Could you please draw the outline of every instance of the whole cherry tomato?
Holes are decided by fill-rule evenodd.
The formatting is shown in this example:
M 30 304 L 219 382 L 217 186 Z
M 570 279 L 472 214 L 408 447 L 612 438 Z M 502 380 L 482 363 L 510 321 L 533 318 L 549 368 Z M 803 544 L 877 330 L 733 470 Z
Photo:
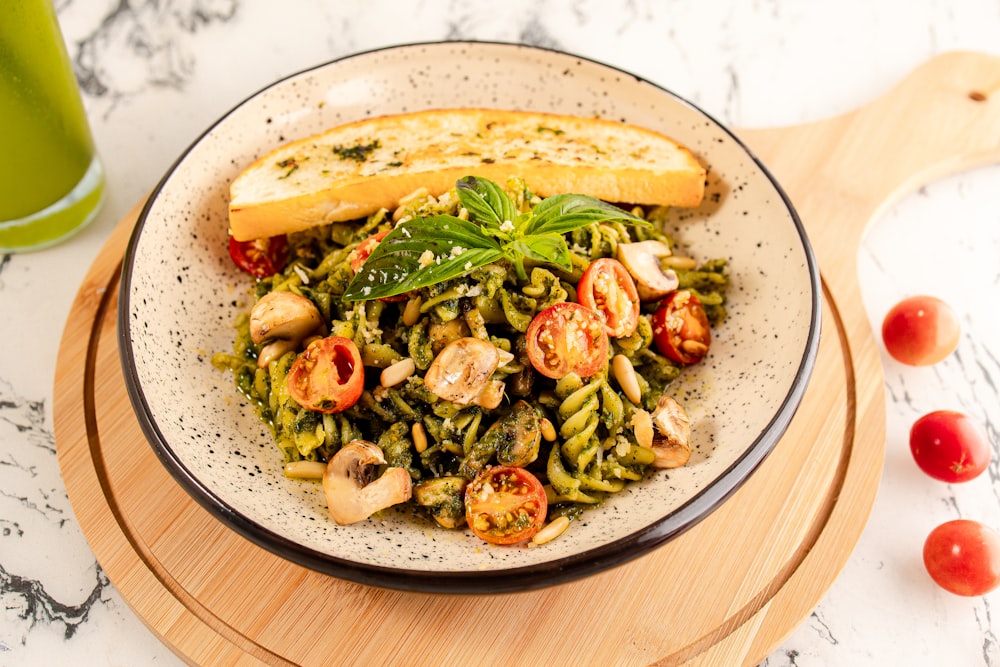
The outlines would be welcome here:
M 600 258 L 593 262 L 584 272 L 577 286 L 577 299 L 579 303 L 599 313 L 603 318 L 608 334 L 615 337 L 629 336 L 636 331 L 640 314 L 639 297 L 635 283 L 625 266 L 614 258 Z
M 895 359 L 904 364 L 915 366 L 925 366 L 940 362 L 955 350 L 960 336 L 960 325 L 952 308 L 942 300 L 931 296 L 919 295 L 904 299 L 891 308 L 884 318 L 882 326 L 882 336 L 887 352 Z
M 703 306 L 695 294 L 687 290 L 678 290 L 667 296 L 653 315 L 652 324 L 655 344 L 660 353 L 676 362 L 689 365 L 700 362 L 708 352 L 711 342 L 710 326 Z
M 500 545 L 513 544 L 530 539 L 542 526 L 545 520 L 548 506 L 545 491 L 540 481 L 531 473 L 523 468 L 508 466 L 494 466 L 483 469 L 465 489 L 466 520 L 469 527 L 476 536 L 487 542 Z
M 923 547 L 923 559 L 927 572 L 938 585 L 952 593 L 964 596 L 981 596 L 993 590 L 1000 584 L 1000 533 L 976 521 L 960 519 L 947 522 L 938 526 L 928 536 Z
M 594 311 L 579 304 L 571 302 L 559 302 L 535 315 L 526 332 L 526 352 L 531 363 L 538 372 L 548 377 L 558 379 L 573 371 L 582 377 L 590 377 L 603 368 L 608 361 L 609 340 L 604 324 Z
M 228 248 L 230 256 L 238 268 L 258 278 L 264 278 L 283 270 L 288 258 L 288 249 L 287 238 L 284 234 L 276 236 L 248 241 L 238 241 L 230 236 Z
M 296 358 L 289 371 L 286 380 L 289 395 L 302 407 L 324 413 L 335 413 L 344 411 L 356 403 L 363 391 L 364 371 L 360 352 L 353 341 L 345 337 L 330 336 L 313 342 Z
M 980 475 L 988 466 L 991 456 L 991 448 L 985 433 L 979 425 L 966 415 L 955 411 L 941 410 L 924 415 L 913 424 L 910 431 L 910 446 L 912 455 L 920 468 L 931 477 L 949 483 L 956 483 L 968 481 Z

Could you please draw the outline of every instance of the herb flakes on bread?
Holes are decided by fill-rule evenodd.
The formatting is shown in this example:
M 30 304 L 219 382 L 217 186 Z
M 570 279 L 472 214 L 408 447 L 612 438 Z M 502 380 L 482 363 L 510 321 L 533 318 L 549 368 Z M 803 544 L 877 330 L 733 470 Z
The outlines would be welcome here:
M 646 205 L 697 206 L 704 196 L 705 170 L 689 150 L 666 136 L 644 128 L 608 120 L 534 112 L 484 109 L 443 109 L 377 117 L 338 126 L 316 135 L 284 145 L 253 162 L 230 184 L 229 231 L 240 242 L 303 230 L 318 225 L 363 217 L 383 208 L 394 209 L 401 199 L 421 187 L 436 197 L 454 187 L 456 180 L 470 174 L 502 183 L 510 176 L 521 176 L 537 195 L 545 197 L 561 193 L 585 194 L 606 201 Z

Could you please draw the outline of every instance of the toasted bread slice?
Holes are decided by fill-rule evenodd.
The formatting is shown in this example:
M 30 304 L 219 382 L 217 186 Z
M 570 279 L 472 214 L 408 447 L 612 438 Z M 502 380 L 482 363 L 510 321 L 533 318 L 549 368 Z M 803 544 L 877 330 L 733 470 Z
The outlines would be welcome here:
M 298 231 L 319 224 L 360 218 L 381 208 L 394 209 L 401 199 L 422 187 L 435 197 L 454 187 L 457 179 L 473 174 L 501 184 L 510 176 L 521 176 L 533 192 L 544 197 L 560 193 L 586 194 L 611 202 L 651 205 L 696 206 L 704 195 L 705 170 L 688 149 L 664 135 L 640 127 L 607 120 L 532 112 L 483 109 L 429 110 L 361 120 L 280 147 L 252 163 L 231 183 L 229 213 L 230 233 L 239 241 Z

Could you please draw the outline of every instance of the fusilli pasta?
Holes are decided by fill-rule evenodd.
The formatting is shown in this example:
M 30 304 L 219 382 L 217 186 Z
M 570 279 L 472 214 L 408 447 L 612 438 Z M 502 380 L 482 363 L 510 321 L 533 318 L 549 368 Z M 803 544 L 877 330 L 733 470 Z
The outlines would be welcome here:
M 659 224 L 629 227 L 619 222 L 596 222 L 565 234 L 572 265 L 568 272 L 541 264 L 528 267 L 527 279 L 519 281 L 504 259 L 474 269 L 465 275 L 425 287 L 398 299 L 345 302 L 340 298 L 355 272 L 351 265 L 352 252 L 370 235 L 389 230 L 402 219 L 442 213 L 468 219 L 454 191 L 437 198 L 417 192 L 393 212 L 383 210 L 363 220 L 327 226 L 290 236 L 291 260 L 283 271 L 256 282 L 254 299 L 275 291 L 289 291 L 310 299 L 321 315 L 330 334 L 354 341 L 367 370 L 384 369 L 404 359 L 412 359 L 414 373 L 394 386 L 381 386 L 370 371 L 359 401 L 341 413 L 327 414 L 303 408 L 288 394 L 287 375 L 300 350 L 291 350 L 258 368 L 259 347 L 250 338 L 247 314 L 238 318 L 233 352 L 215 354 L 213 363 L 234 373 L 236 386 L 254 405 L 262 421 L 268 425 L 286 461 L 326 461 L 348 442 L 361 438 L 379 444 L 389 465 L 407 469 L 414 483 L 438 481 L 413 497 L 445 526 L 462 523 L 454 505 L 456 494 L 481 470 L 494 463 L 526 467 L 545 483 L 552 511 L 571 515 L 642 477 L 653 460 L 652 452 L 637 441 L 631 425 L 636 410 L 651 410 L 683 367 L 656 351 L 650 304 L 644 304 L 635 333 L 611 340 L 608 358 L 623 354 L 635 368 L 642 400 L 634 404 L 621 390 L 609 364 L 589 378 L 572 373 L 555 380 L 536 372 L 525 350 L 525 334 L 535 315 L 556 303 L 576 301 L 579 277 L 595 259 L 615 256 L 618 245 L 652 239 L 674 246 Z M 487 341 L 500 351 L 501 361 L 491 379 L 503 382 L 504 399 L 496 409 L 444 400 L 428 388 L 423 376 L 445 345 L 465 336 Z M 693 291 L 701 300 L 713 325 L 725 317 L 726 261 L 714 260 L 676 270 L 681 288 Z M 505 188 L 520 210 L 526 210 L 539 202 L 522 182 L 513 179 Z M 555 425 L 555 441 L 538 436 L 542 418 Z M 656 223 L 663 211 L 636 209 L 632 212 Z M 414 426 L 420 431 L 419 446 L 415 443 Z

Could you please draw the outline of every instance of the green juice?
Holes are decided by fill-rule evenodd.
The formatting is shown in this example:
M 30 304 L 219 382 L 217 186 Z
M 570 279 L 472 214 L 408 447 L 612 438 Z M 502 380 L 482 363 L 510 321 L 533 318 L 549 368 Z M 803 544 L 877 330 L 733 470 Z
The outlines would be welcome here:
M 86 224 L 96 212 L 103 197 L 104 181 L 85 113 L 51 0 L 5 0 L 0 7 L 0 251 L 16 251 L 52 244 Z

